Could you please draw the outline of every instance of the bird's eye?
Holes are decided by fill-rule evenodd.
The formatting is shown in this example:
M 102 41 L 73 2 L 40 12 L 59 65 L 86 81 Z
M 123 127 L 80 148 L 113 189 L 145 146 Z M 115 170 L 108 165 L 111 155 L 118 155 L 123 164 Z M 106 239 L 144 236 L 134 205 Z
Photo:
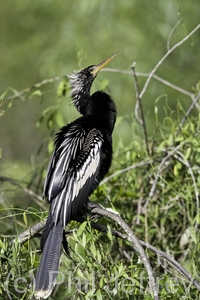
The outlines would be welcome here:
M 93 67 L 92 66 L 88 68 L 89 73 L 92 73 L 93 71 Z

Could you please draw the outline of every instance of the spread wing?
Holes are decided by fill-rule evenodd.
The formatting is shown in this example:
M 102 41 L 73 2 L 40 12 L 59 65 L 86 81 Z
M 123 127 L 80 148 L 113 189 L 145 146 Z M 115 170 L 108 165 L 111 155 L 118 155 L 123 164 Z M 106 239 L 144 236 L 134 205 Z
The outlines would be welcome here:
M 52 158 L 49 165 L 44 188 L 44 193 L 45 195 L 51 203 L 51 215 L 56 225 L 60 219 L 64 226 L 69 222 L 70 218 L 80 210 L 92 192 L 93 191 L 94 181 L 99 169 L 101 157 L 101 148 L 103 140 L 102 134 L 96 129 L 89 130 L 87 131 L 82 129 L 76 124 L 72 124 L 64 134 L 63 141 L 59 144 L 59 137 Z

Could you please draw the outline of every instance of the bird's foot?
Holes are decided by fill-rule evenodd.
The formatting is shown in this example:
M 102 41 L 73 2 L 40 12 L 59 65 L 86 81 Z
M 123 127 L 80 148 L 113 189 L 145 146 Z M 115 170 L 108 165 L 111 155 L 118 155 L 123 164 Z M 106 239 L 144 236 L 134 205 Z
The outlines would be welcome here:
M 92 202 L 88 200 L 84 206 L 82 207 L 81 211 L 74 216 L 73 216 L 72 220 L 82 223 L 87 220 L 87 215 L 91 215 L 90 216 L 92 220 L 97 219 L 102 216 L 98 215 L 100 214 L 92 213 L 92 210 L 95 208 L 102 208 L 102 206 L 98 204 Z
M 102 208 L 104 207 L 99 204 L 92 202 L 89 200 L 88 201 L 86 204 L 86 206 L 89 212 L 93 209 L 96 208 Z
M 92 214 L 92 219 L 94 219 L 92 220 L 97 219 L 101 217 L 101 215 L 94 213 L 92 213 L 92 210 L 95 208 L 102 208 L 104 207 L 99 204 L 93 202 L 92 203 L 89 199 L 86 204 L 86 209 L 88 213 Z

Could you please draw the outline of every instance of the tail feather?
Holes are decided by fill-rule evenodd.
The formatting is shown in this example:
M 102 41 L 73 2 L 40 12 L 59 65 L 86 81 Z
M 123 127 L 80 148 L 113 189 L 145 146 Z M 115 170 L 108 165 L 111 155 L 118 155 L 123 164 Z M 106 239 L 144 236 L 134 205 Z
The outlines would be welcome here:
M 44 247 L 39 267 L 36 275 L 35 296 L 36 299 L 43 298 L 43 299 L 47 299 L 52 292 L 53 289 L 56 283 L 56 279 L 59 266 L 59 261 L 62 242 L 63 234 L 63 225 L 59 224 L 55 225 L 54 225 L 47 238 Z

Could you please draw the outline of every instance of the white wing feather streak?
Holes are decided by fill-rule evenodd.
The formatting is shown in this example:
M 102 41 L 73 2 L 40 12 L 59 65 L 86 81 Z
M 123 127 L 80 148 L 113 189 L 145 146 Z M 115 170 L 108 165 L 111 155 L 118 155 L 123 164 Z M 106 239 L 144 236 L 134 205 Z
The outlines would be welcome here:
M 48 198 L 51 202 L 59 192 L 62 187 L 63 179 L 69 167 L 70 162 L 75 158 L 77 154 L 81 149 L 84 141 L 84 137 L 86 133 L 84 130 L 80 131 L 79 126 L 75 125 L 69 128 L 68 132 L 64 134 L 64 139 L 60 145 L 57 149 L 55 149 L 48 167 L 47 174 L 45 181 L 44 188 L 44 195 Z
M 61 180 L 62 175 L 63 177 L 64 171 L 68 168 L 69 160 L 69 153 L 66 153 L 62 152 L 55 169 L 54 174 L 56 174 L 56 177 L 54 176 L 51 181 L 49 188 L 48 195 L 49 193 L 49 199 L 53 198 L 52 197 L 52 190 L 55 184 L 55 182 Z
M 78 195 L 81 189 L 86 183 L 87 180 L 97 173 L 100 160 L 100 151 L 102 143 L 102 142 L 103 141 L 99 140 L 98 144 L 95 144 L 95 148 L 92 149 L 87 157 L 87 158 L 83 164 L 82 165 L 80 169 L 76 169 L 74 179 L 73 189 L 73 193 L 71 201 L 75 201 L 74 200 Z M 94 149 L 96 148 L 96 153 L 94 153 Z
M 100 165 L 101 154 L 101 150 L 103 139 L 101 133 L 96 129 L 92 129 L 88 134 L 84 136 L 84 143 L 83 140 L 83 136 L 75 138 L 70 143 L 69 139 L 68 142 L 64 141 L 59 148 L 60 148 L 61 152 L 57 165 L 54 171 L 53 178 L 51 178 L 51 183 L 49 187 L 49 200 L 50 198 L 52 189 L 55 183 L 63 177 L 65 179 L 62 179 L 64 183 L 60 191 L 52 201 L 51 211 L 53 216 L 54 222 L 57 223 L 62 215 L 63 221 L 63 226 L 67 223 L 71 215 L 72 204 L 74 202 L 76 207 L 82 207 L 89 196 L 92 188 L 93 182 L 98 172 L 98 169 Z M 76 153 L 75 160 L 73 160 L 74 150 Z M 68 147 L 70 144 L 70 150 Z M 77 149 L 79 150 L 77 153 Z

